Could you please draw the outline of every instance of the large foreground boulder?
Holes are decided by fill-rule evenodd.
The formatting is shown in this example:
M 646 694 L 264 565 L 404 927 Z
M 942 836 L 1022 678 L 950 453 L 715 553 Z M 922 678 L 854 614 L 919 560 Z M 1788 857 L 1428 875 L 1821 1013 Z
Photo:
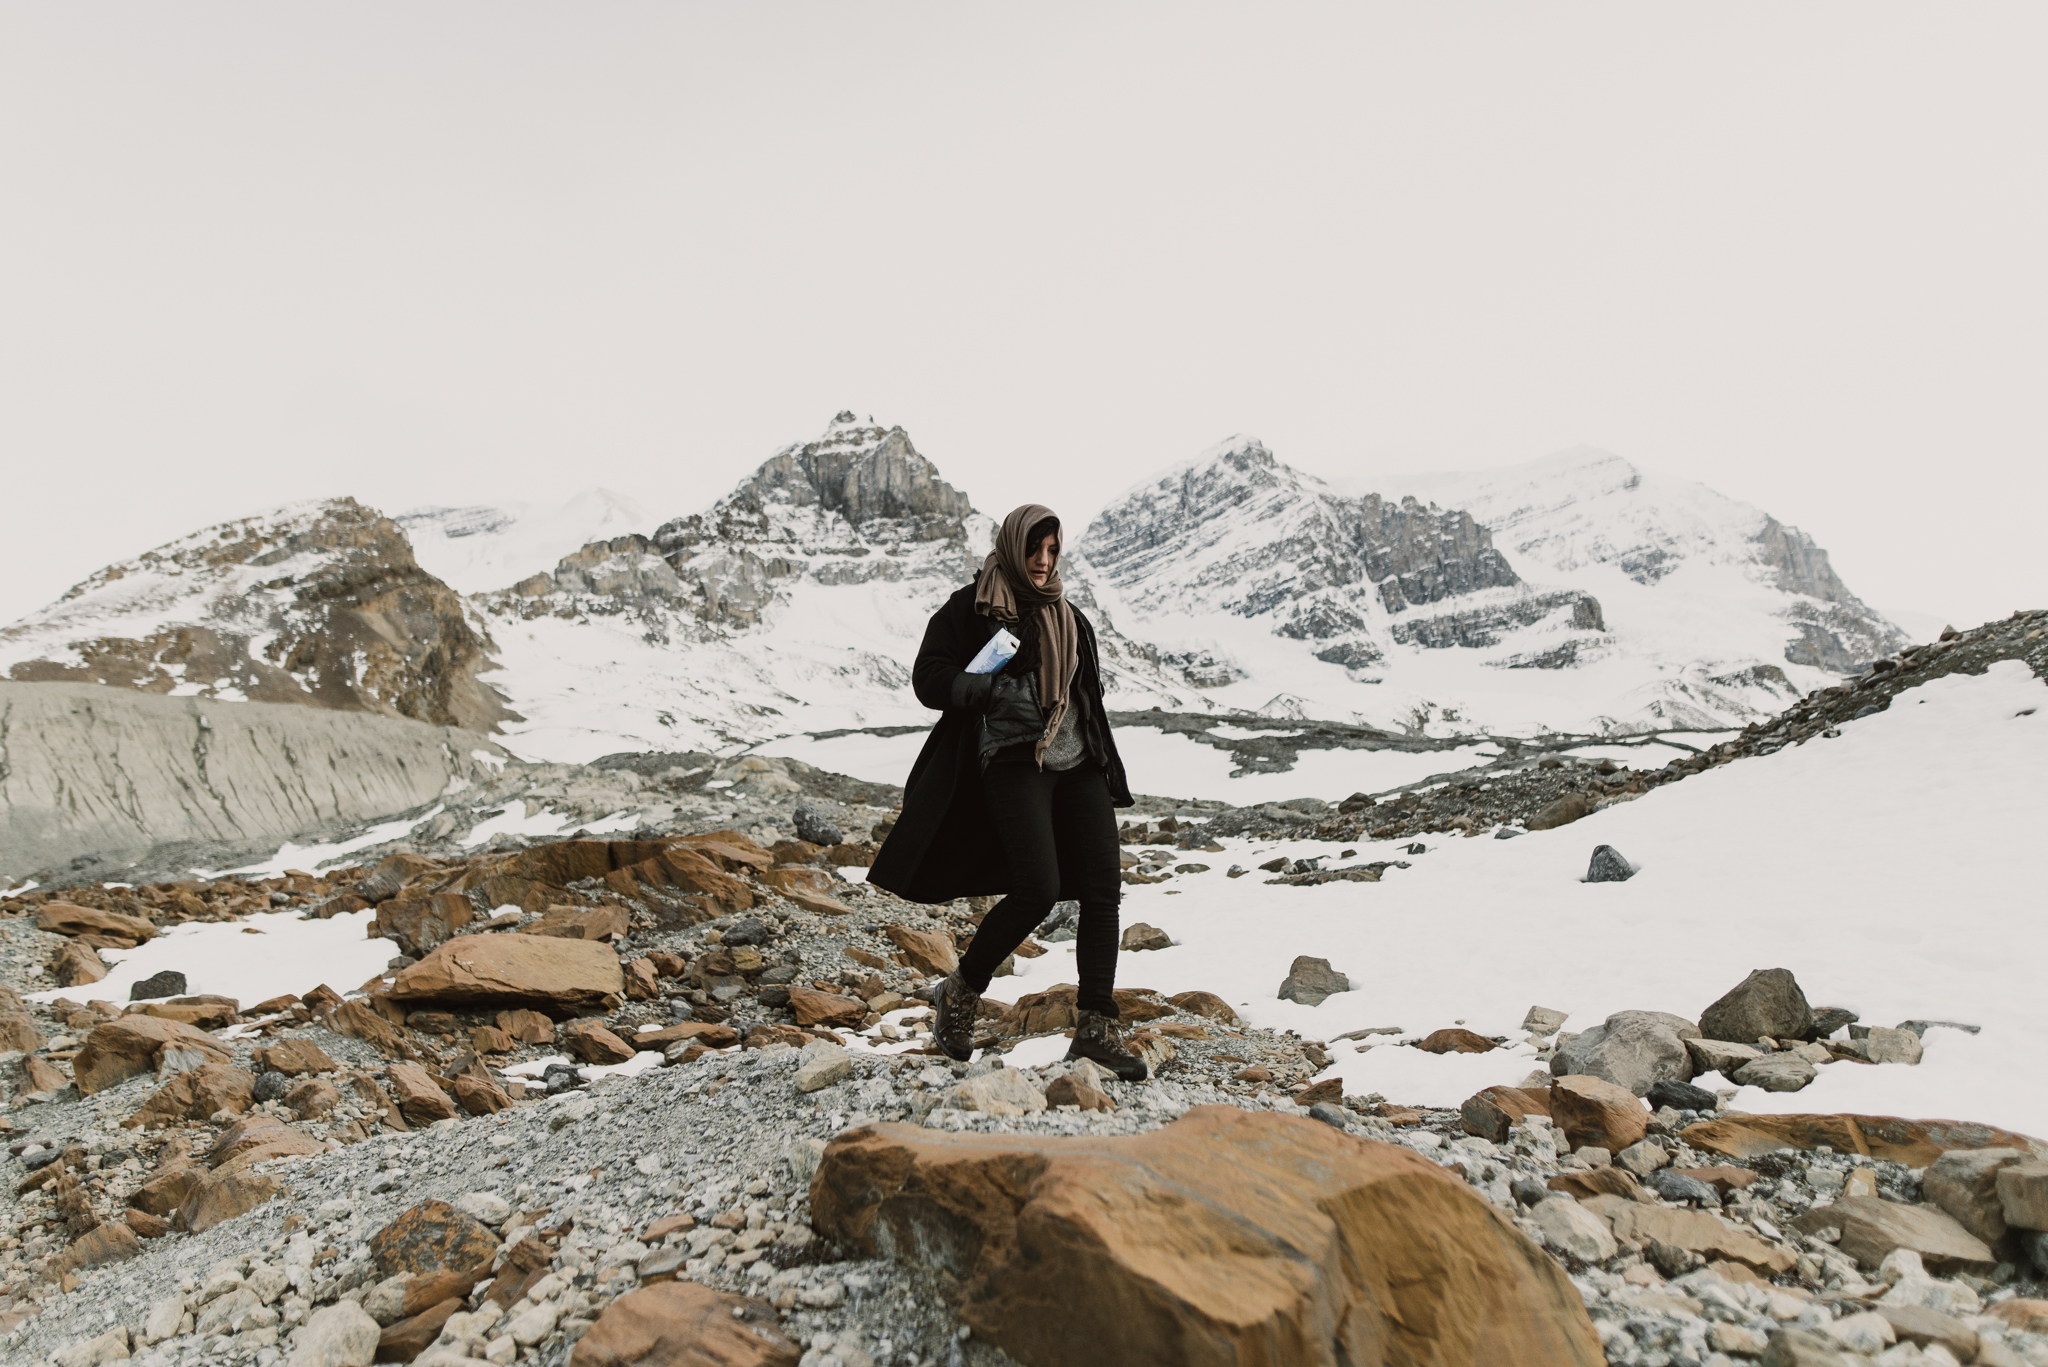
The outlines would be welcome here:
M 1205 1105 L 1160 1130 L 1133 1137 L 1091 1138 L 941 1132 L 898 1123 L 843 1133 L 828 1146 L 810 1193 L 817 1230 L 867 1255 L 899 1256 L 957 1280 L 961 1316 L 975 1330 L 1030 1367 L 1088 1361 L 1180 1367 L 1249 1363 L 1489 1365 L 1601 1364 L 1604 1357 L 1580 1299 L 1561 1269 L 1459 1179 L 1403 1148 L 1361 1140 L 1314 1121 Z
M 1581 1075 L 1597 1077 L 1626 1088 L 1636 1096 L 1643 1096 L 1659 1081 L 1689 1081 L 1696 1071 L 1684 1040 L 1699 1035 L 1697 1028 L 1684 1018 L 1662 1012 L 1634 1010 L 1611 1014 L 1601 1025 L 1559 1041 L 1550 1065 L 1554 1076 Z
M 397 1002 L 470 1006 L 529 1006 L 560 1016 L 611 1010 L 623 1001 L 624 975 L 615 950 L 599 941 L 507 934 L 461 936 L 434 949 L 426 958 L 400 972 L 388 995 Z

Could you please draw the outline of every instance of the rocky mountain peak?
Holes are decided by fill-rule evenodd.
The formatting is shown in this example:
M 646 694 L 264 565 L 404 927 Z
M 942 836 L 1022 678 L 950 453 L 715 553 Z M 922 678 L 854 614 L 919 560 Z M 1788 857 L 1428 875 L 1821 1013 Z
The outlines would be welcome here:
M 0 664 L 14 680 L 94 682 L 154 693 L 290 703 L 390 715 L 487 732 L 512 716 L 499 696 L 475 677 L 490 666 L 491 640 L 472 623 L 460 596 L 417 564 L 405 535 L 391 519 L 349 497 L 290 505 L 265 514 L 218 524 L 97 572 L 49 607 L 0 631 Z
M 962 534 L 961 522 L 974 512 L 968 496 L 941 480 L 936 467 L 916 450 L 904 428 L 856 422 L 850 412 L 841 412 L 818 440 L 784 447 L 712 510 L 711 519 L 729 525 L 743 517 L 770 518 L 784 510 L 814 510 L 842 517 L 854 529 L 881 519 L 901 523 L 889 533 L 914 540 L 952 539 Z M 688 519 L 680 519 L 657 532 L 657 541 L 675 540 Z

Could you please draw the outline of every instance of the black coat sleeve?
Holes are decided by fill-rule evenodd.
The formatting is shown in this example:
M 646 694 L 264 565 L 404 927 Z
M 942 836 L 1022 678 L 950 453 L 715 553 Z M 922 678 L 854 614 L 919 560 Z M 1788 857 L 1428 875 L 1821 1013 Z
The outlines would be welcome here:
M 992 629 L 976 635 L 976 626 L 988 626 L 963 605 L 958 593 L 933 614 L 912 668 L 913 690 L 921 704 L 936 711 L 965 710 L 980 713 L 988 704 L 993 675 L 968 675 L 963 667 L 981 649 Z

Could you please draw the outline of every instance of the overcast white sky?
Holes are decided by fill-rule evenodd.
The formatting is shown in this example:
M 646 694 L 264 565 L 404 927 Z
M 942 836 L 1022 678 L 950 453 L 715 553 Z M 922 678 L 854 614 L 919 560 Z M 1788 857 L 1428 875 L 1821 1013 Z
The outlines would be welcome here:
M 348 492 L 392 511 L 427 502 L 550 499 L 603 483 L 667 513 L 701 509 L 783 442 L 814 436 L 841 406 L 904 425 L 949 478 L 994 512 L 1031 497 L 1077 517 L 1144 475 L 1237 431 L 1259 434 L 1288 462 L 1331 475 L 1514 463 L 1583 441 L 1754 502 L 1815 534 L 1851 586 L 1876 606 L 1974 620 L 2048 603 L 2042 541 L 2048 310 L 2048 10 L 2033 4 L 1403 5 L 491 4 L 0 4 L 0 437 L 7 554 L 0 622 L 37 607 L 97 567 L 207 523 L 293 498 Z

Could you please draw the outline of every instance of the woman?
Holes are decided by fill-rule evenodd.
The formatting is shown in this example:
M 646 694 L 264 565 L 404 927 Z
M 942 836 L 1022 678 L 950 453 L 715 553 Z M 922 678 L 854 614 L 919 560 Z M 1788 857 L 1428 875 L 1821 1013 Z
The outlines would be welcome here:
M 933 991 L 934 1037 L 945 1054 L 963 1062 L 971 1056 L 978 1007 L 995 969 L 1041 923 L 1057 899 L 1078 899 L 1079 1018 L 1068 1058 L 1091 1058 L 1126 1080 L 1143 1080 L 1147 1066 L 1121 1044 L 1114 988 L 1121 878 L 1114 808 L 1133 803 L 1104 708 L 1095 633 L 1087 618 L 1065 598 L 1058 572 L 1061 532 L 1057 516 L 1041 505 L 1024 505 L 1006 516 L 980 573 L 932 616 L 913 669 L 913 690 L 924 705 L 942 712 L 910 774 L 901 815 L 870 869 L 869 881 L 911 901 L 933 903 L 997 892 L 1006 895 L 985 917 L 958 967 Z M 995 673 L 972 674 L 964 670 L 1001 627 L 1019 640 L 1017 654 Z

